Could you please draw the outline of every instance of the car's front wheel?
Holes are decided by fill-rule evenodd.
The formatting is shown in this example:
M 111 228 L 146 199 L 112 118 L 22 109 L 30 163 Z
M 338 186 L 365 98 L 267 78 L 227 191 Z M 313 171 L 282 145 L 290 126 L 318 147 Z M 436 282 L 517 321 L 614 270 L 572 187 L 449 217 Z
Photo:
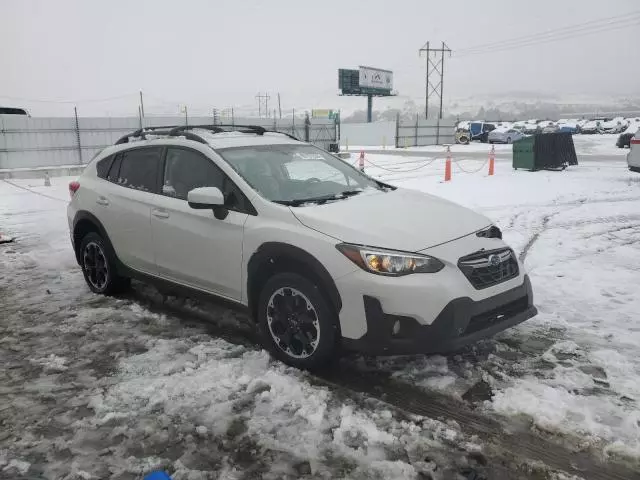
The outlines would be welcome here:
M 92 292 L 102 294 L 109 295 L 122 292 L 130 285 L 130 280 L 122 277 L 117 273 L 115 260 L 108 249 L 104 240 L 99 234 L 92 232 L 86 235 L 82 240 L 80 246 L 80 258 L 83 274 L 86 282 Z
M 271 277 L 263 287 L 258 304 L 258 321 L 264 345 L 274 357 L 290 365 L 305 369 L 316 369 L 330 364 L 339 354 L 339 331 L 337 314 L 320 290 L 318 286 L 306 278 L 295 273 L 280 273 Z

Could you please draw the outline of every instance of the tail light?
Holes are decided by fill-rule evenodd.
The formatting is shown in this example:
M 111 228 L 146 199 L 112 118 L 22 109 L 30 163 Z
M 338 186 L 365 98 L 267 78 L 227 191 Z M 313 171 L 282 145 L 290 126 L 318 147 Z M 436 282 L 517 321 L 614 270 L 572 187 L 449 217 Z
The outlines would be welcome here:
M 69 193 L 71 198 L 73 198 L 74 194 L 77 192 L 80 187 L 80 183 L 77 181 L 73 181 L 69 183 Z

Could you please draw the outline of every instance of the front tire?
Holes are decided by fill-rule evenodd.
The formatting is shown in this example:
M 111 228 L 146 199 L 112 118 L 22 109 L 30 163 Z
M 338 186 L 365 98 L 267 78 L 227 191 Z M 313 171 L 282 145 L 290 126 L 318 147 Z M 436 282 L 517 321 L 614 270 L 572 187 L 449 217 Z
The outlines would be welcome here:
M 85 280 L 91 291 L 98 294 L 109 295 L 124 292 L 130 285 L 130 279 L 122 277 L 118 275 L 114 256 L 104 240 L 100 235 L 94 232 L 89 232 L 82 240 L 80 246 L 80 257 L 82 270 Z
M 324 296 L 317 285 L 300 275 L 293 273 L 279 273 L 270 278 L 264 286 L 261 292 L 258 305 L 258 321 L 264 347 L 276 358 L 294 367 L 311 370 L 327 366 L 338 357 L 340 336 L 338 318 L 336 312 Z

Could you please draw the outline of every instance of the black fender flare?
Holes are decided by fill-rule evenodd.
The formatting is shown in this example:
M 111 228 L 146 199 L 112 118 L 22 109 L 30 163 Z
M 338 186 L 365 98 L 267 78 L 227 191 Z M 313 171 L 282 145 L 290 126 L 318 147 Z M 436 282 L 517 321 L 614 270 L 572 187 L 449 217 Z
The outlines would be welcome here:
M 320 282 L 324 292 L 338 314 L 342 307 L 341 297 L 332 276 L 320 261 L 307 251 L 293 245 L 281 242 L 264 242 L 252 255 L 247 265 L 247 296 L 250 310 L 253 314 L 259 295 L 259 274 L 264 268 L 269 269 L 270 264 L 275 264 L 281 261 L 291 261 L 298 265 L 303 266 L 308 275 Z
M 96 216 L 89 212 L 84 210 L 80 210 L 76 214 L 73 221 L 73 227 L 72 232 L 73 244 L 77 262 L 81 264 L 79 253 L 79 242 L 82 240 L 77 236 L 78 226 L 83 222 L 87 222 L 93 224 L 102 238 L 104 239 L 106 246 L 114 257 L 120 271 L 122 265 L 116 254 L 108 234 L 102 223 L 100 221 Z

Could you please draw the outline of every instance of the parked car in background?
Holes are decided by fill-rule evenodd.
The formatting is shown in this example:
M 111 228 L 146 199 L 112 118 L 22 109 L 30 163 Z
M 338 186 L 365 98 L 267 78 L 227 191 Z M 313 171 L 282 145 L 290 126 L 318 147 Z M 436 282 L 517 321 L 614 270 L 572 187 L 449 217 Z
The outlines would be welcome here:
M 579 133 L 579 128 L 577 124 L 578 123 L 573 122 L 566 120 L 568 121 L 562 122 L 564 123 L 558 122 L 557 127 L 557 132 L 564 133 L 569 133 L 574 134 Z
M 0 115 L 19 115 L 30 116 L 26 110 L 21 108 L 7 107 L 1 107 L 0 105 Z
M 612 119 L 605 119 L 599 118 L 601 119 L 593 119 L 588 121 L 582 125 L 581 130 L 581 134 L 590 134 L 603 133 L 603 129 L 602 125 L 604 121 L 610 120 Z
M 509 144 L 526 136 L 523 133 L 513 128 L 509 129 L 503 128 L 497 128 L 490 132 L 488 136 L 488 142 L 492 144 L 495 143 L 504 143 Z
M 627 162 L 630 170 L 636 172 L 640 173 L 640 128 L 631 139 L 630 142 L 630 151 L 627 155 Z
M 474 140 L 478 140 L 484 143 L 488 143 L 488 138 L 489 132 L 493 131 L 496 127 L 494 123 L 488 123 L 481 121 L 474 121 L 472 122 L 468 122 L 467 129 L 461 128 L 462 122 L 459 123 L 455 135 L 455 139 L 456 143 L 467 144 Z
M 478 140 L 484 143 L 488 143 L 488 136 L 491 131 L 495 130 L 496 126 L 492 123 L 478 122 L 471 122 L 469 126 L 469 131 L 471 135 L 471 140 Z
M 540 133 L 546 134 L 549 133 L 555 133 L 559 130 L 558 129 L 557 125 L 552 124 L 544 127 L 540 130 Z
M 538 133 L 539 131 L 537 123 L 526 123 L 523 128 L 522 132 L 527 135 L 532 135 Z
M 609 120 L 602 121 L 601 125 L 603 133 L 619 133 L 625 130 L 628 125 L 625 121 L 623 117 L 616 117 Z
M 538 122 L 538 130 L 541 131 L 546 128 L 549 127 L 555 127 L 555 122 L 547 120 L 542 121 Z
M 630 148 L 630 144 L 631 140 L 634 136 L 639 129 L 640 131 L 640 123 L 636 124 L 635 123 L 628 126 L 623 133 L 620 134 L 616 142 L 616 146 L 619 148 L 626 148 L 624 147 Z

